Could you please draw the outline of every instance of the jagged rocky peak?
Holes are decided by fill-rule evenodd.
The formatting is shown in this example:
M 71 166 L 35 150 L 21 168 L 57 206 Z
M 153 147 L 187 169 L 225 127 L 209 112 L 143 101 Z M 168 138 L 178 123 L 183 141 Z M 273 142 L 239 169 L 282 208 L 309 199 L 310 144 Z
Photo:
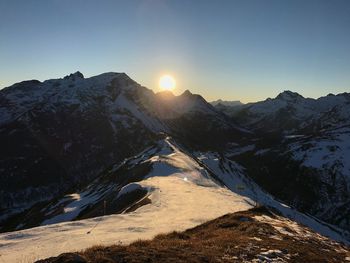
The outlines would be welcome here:
M 284 91 L 277 96 L 276 99 L 286 100 L 287 101 L 294 100 L 299 99 L 297 98 L 303 99 L 304 97 L 296 92 L 292 92 L 292 91 L 291 91 L 288 90 Z
M 76 80 L 77 79 L 84 79 L 84 75 L 79 71 L 78 71 L 74 73 L 71 73 L 71 74 L 64 77 L 64 79 Z

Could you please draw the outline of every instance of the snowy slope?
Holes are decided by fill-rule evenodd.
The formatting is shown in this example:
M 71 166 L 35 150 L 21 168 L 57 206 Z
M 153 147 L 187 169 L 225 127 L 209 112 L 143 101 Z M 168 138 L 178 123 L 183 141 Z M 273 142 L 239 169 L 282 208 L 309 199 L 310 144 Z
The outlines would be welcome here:
M 186 263 L 191 262 L 274 262 L 278 263 L 291 262 L 327 262 L 337 263 L 350 261 L 350 251 L 348 247 L 320 235 L 305 227 L 278 215 L 265 207 L 259 207 L 249 210 L 228 214 L 182 232 L 172 232 L 168 234 L 163 234 L 151 240 L 144 240 L 135 242 L 129 245 L 96 246 L 86 250 L 73 253 L 67 253 L 38 262 L 43 263 L 72 262 L 68 259 L 79 259 L 83 262 L 180 262 Z
M 99 244 L 127 243 L 142 238 L 150 238 L 157 234 L 177 230 L 183 230 L 224 214 L 251 208 L 258 202 L 273 208 L 290 218 L 313 229 L 318 232 L 339 241 L 347 242 L 345 234 L 340 231 L 310 217 L 300 213 L 277 201 L 271 196 L 264 192 L 245 175 L 242 167 L 213 152 L 201 152 L 192 156 L 181 148 L 169 138 L 158 143 L 160 147 L 148 149 L 141 154 L 127 160 L 121 165 L 113 167 L 112 170 L 116 171 L 125 165 L 136 167 L 147 163 L 153 167 L 137 181 L 130 181 L 118 189 L 114 187 L 114 195 L 118 197 L 127 195 L 137 189 L 147 189 L 148 194 L 146 196 L 151 202 L 141 206 L 131 212 L 88 219 L 71 222 L 63 222 L 71 219 L 71 213 L 80 206 L 92 201 L 91 197 L 74 194 L 77 198 L 65 205 L 64 214 L 56 214 L 43 224 L 49 225 L 18 231 L 0 234 L 0 253 L 4 260 L 32 260 L 57 255 L 64 252 L 78 250 Z M 94 187 L 101 184 L 112 177 L 108 175 L 96 180 Z M 111 180 L 107 185 L 111 186 Z
M 101 207 L 106 200 L 105 208 L 107 213 L 121 213 L 147 197 L 147 193 L 141 194 L 136 190 L 148 192 L 152 191 L 153 187 L 144 187 L 138 186 L 138 182 L 151 177 L 158 176 L 162 176 L 175 175 L 182 178 L 185 182 L 192 182 L 199 186 L 220 187 L 212 180 L 214 180 L 206 170 L 190 157 L 181 151 L 171 143 L 169 137 L 163 141 L 159 141 L 157 147 L 151 147 L 134 157 L 125 160 L 121 165 L 117 165 L 111 168 L 108 172 L 104 172 L 94 181 L 78 192 L 69 194 L 59 199 L 55 199 L 47 204 L 31 209 L 15 223 L 11 222 L 13 228 L 18 229 L 36 226 L 56 223 L 97 216 L 101 215 Z M 31 220 L 34 215 L 35 221 Z M 128 198 L 124 197 L 129 194 Z M 119 205 L 123 202 L 123 206 Z
M 232 161 L 217 153 L 209 152 L 205 153 L 196 153 L 199 162 L 206 166 L 208 170 L 213 172 L 230 190 L 243 196 L 247 197 L 254 202 L 277 210 L 283 215 L 292 220 L 308 227 L 321 234 L 329 237 L 335 240 L 341 241 L 349 243 L 350 241 L 350 232 L 345 231 L 332 225 L 327 224 L 311 216 L 299 212 L 295 209 L 286 205 L 266 192 L 248 177 L 244 168 L 235 162 Z
M 148 198 L 152 200 L 150 204 L 144 205 L 133 212 L 117 215 L 113 215 L 78 221 L 50 225 L 19 231 L 0 234 L 0 250 L 1 258 L 6 261 L 29 261 L 56 255 L 68 251 L 74 251 L 98 244 L 112 244 L 118 242 L 127 243 L 142 238 L 150 238 L 157 234 L 177 230 L 183 230 L 227 213 L 248 209 L 252 207 L 252 200 L 232 192 L 214 181 L 204 168 L 199 165 L 195 160 L 185 154 L 167 139 L 163 142 L 161 151 L 148 159 L 141 155 L 127 161 L 136 164 L 151 162 L 154 168 L 141 181 L 128 184 L 121 189 L 116 195 L 124 195 L 138 187 L 149 190 Z M 80 195 L 74 201 L 65 205 L 64 214 L 52 216 L 45 224 L 62 221 L 70 220 L 72 211 L 79 206 L 76 202 L 80 201 L 82 206 L 90 199 Z

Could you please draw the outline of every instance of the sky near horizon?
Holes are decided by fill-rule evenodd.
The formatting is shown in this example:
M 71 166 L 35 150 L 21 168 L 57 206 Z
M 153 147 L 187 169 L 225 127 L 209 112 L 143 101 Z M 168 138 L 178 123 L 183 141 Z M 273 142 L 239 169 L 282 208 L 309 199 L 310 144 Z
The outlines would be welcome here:
M 344 0 L 327 1 L 323 0 L 221 0 L 215 1 L 197 0 L 130 0 L 126 1 L 98 0 L 29 0 L 25 1 L 11 0 L 0 0 L 0 89 L 22 80 L 59 78 L 79 70 L 87 77 L 110 71 L 126 73 L 137 82 L 155 91 L 159 90 L 158 79 L 166 73 L 175 77 L 177 85 L 174 93 L 179 94 L 188 89 L 203 96 L 209 101 L 218 99 L 231 100 L 240 100 L 244 102 L 256 101 L 275 96 L 284 90 L 291 90 L 299 93 L 306 97 L 318 97 L 332 93 L 350 92 L 350 1 Z

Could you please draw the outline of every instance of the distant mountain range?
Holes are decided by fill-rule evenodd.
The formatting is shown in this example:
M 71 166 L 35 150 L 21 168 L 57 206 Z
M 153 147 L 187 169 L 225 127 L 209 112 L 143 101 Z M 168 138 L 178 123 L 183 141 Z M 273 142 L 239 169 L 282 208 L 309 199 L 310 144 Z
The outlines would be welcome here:
M 344 125 L 348 125 L 350 121 L 350 114 L 349 110 L 350 96 L 349 92 L 336 95 L 331 94 L 317 99 L 305 98 L 297 93 L 289 91 L 283 91 L 276 98 L 254 103 L 250 103 L 234 107 L 226 105 L 220 107 L 221 111 L 232 117 L 242 125 L 249 127 L 253 130 L 267 132 L 275 132 L 292 133 L 297 131 L 304 132 L 310 132 L 332 127 L 338 127 Z
M 222 105 L 223 106 L 238 106 L 243 105 L 243 103 L 239 101 L 226 101 L 219 99 L 218 100 L 210 102 L 210 104 L 212 104 L 214 106 Z
M 330 95 L 316 99 L 309 99 L 290 91 L 283 92 L 275 98 L 259 102 L 244 104 L 237 102 L 217 101 L 209 103 L 202 97 L 187 90 L 177 97 L 168 91 L 156 93 L 135 82 L 124 73 L 106 73 L 86 79 L 79 71 L 60 79 L 52 79 L 42 82 L 35 80 L 20 82 L 0 91 L 0 209 L 0 231 L 11 231 L 74 220 L 81 220 L 108 214 L 128 213 L 156 201 L 155 189 L 167 186 L 151 179 L 160 176 L 191 181 L 193 193 L 200 193 L 202 187 L 219 196 L 228 189 L 227 198 L 239 197 L 236 201 L 250 207 L 260 203 L 286 216 L 338 241 L 350 242 L 350 113 L 350 93 Z M 180 189 L 176 189 L 179 201 L 184 196 Z M 191 194 L 193 203 L 203 197 Z M 221 213 L 232 211 L 225 208 Z

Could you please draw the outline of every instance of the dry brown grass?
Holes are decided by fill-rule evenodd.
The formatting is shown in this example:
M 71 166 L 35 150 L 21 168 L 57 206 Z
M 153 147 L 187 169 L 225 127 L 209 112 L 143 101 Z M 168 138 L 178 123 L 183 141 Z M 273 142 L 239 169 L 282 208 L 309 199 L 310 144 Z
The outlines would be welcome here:
M 148 262 L 248 262 L 258 259 L 259 254 L 264 251 L 275 249 L 282 251 L 286 255 L 285 259 L 289 262 L 345 262 L 345 258 L 350 256 L 349 248 L 329 240 L 321 241 L 315 237 L 305 237 L 284 235 L 278 232 L 274 227 L 269 224 L 258 221 L 253 218 L 254 216 L 264 214 L 273 218 L 275 216 L 264 208 L 256 208 L 251 210 L 227 215 L 221 217 L 180 233 L 176 232 L 158 235 L 152 240 L 145 241 L 141 239 L 126 246 L 118 245 L 105 247 L 101 246 L 95 246 L 75 255 L 80 256 L 81 262 L 131 262 L 135 263 Z M 69 257 L 66 255 L 59 258 L 51 258 L 40 262 L 80 262 L 78 261 L 65 261 Z M 275 238 L 276 236 L 280 236 L 280 240 Z

